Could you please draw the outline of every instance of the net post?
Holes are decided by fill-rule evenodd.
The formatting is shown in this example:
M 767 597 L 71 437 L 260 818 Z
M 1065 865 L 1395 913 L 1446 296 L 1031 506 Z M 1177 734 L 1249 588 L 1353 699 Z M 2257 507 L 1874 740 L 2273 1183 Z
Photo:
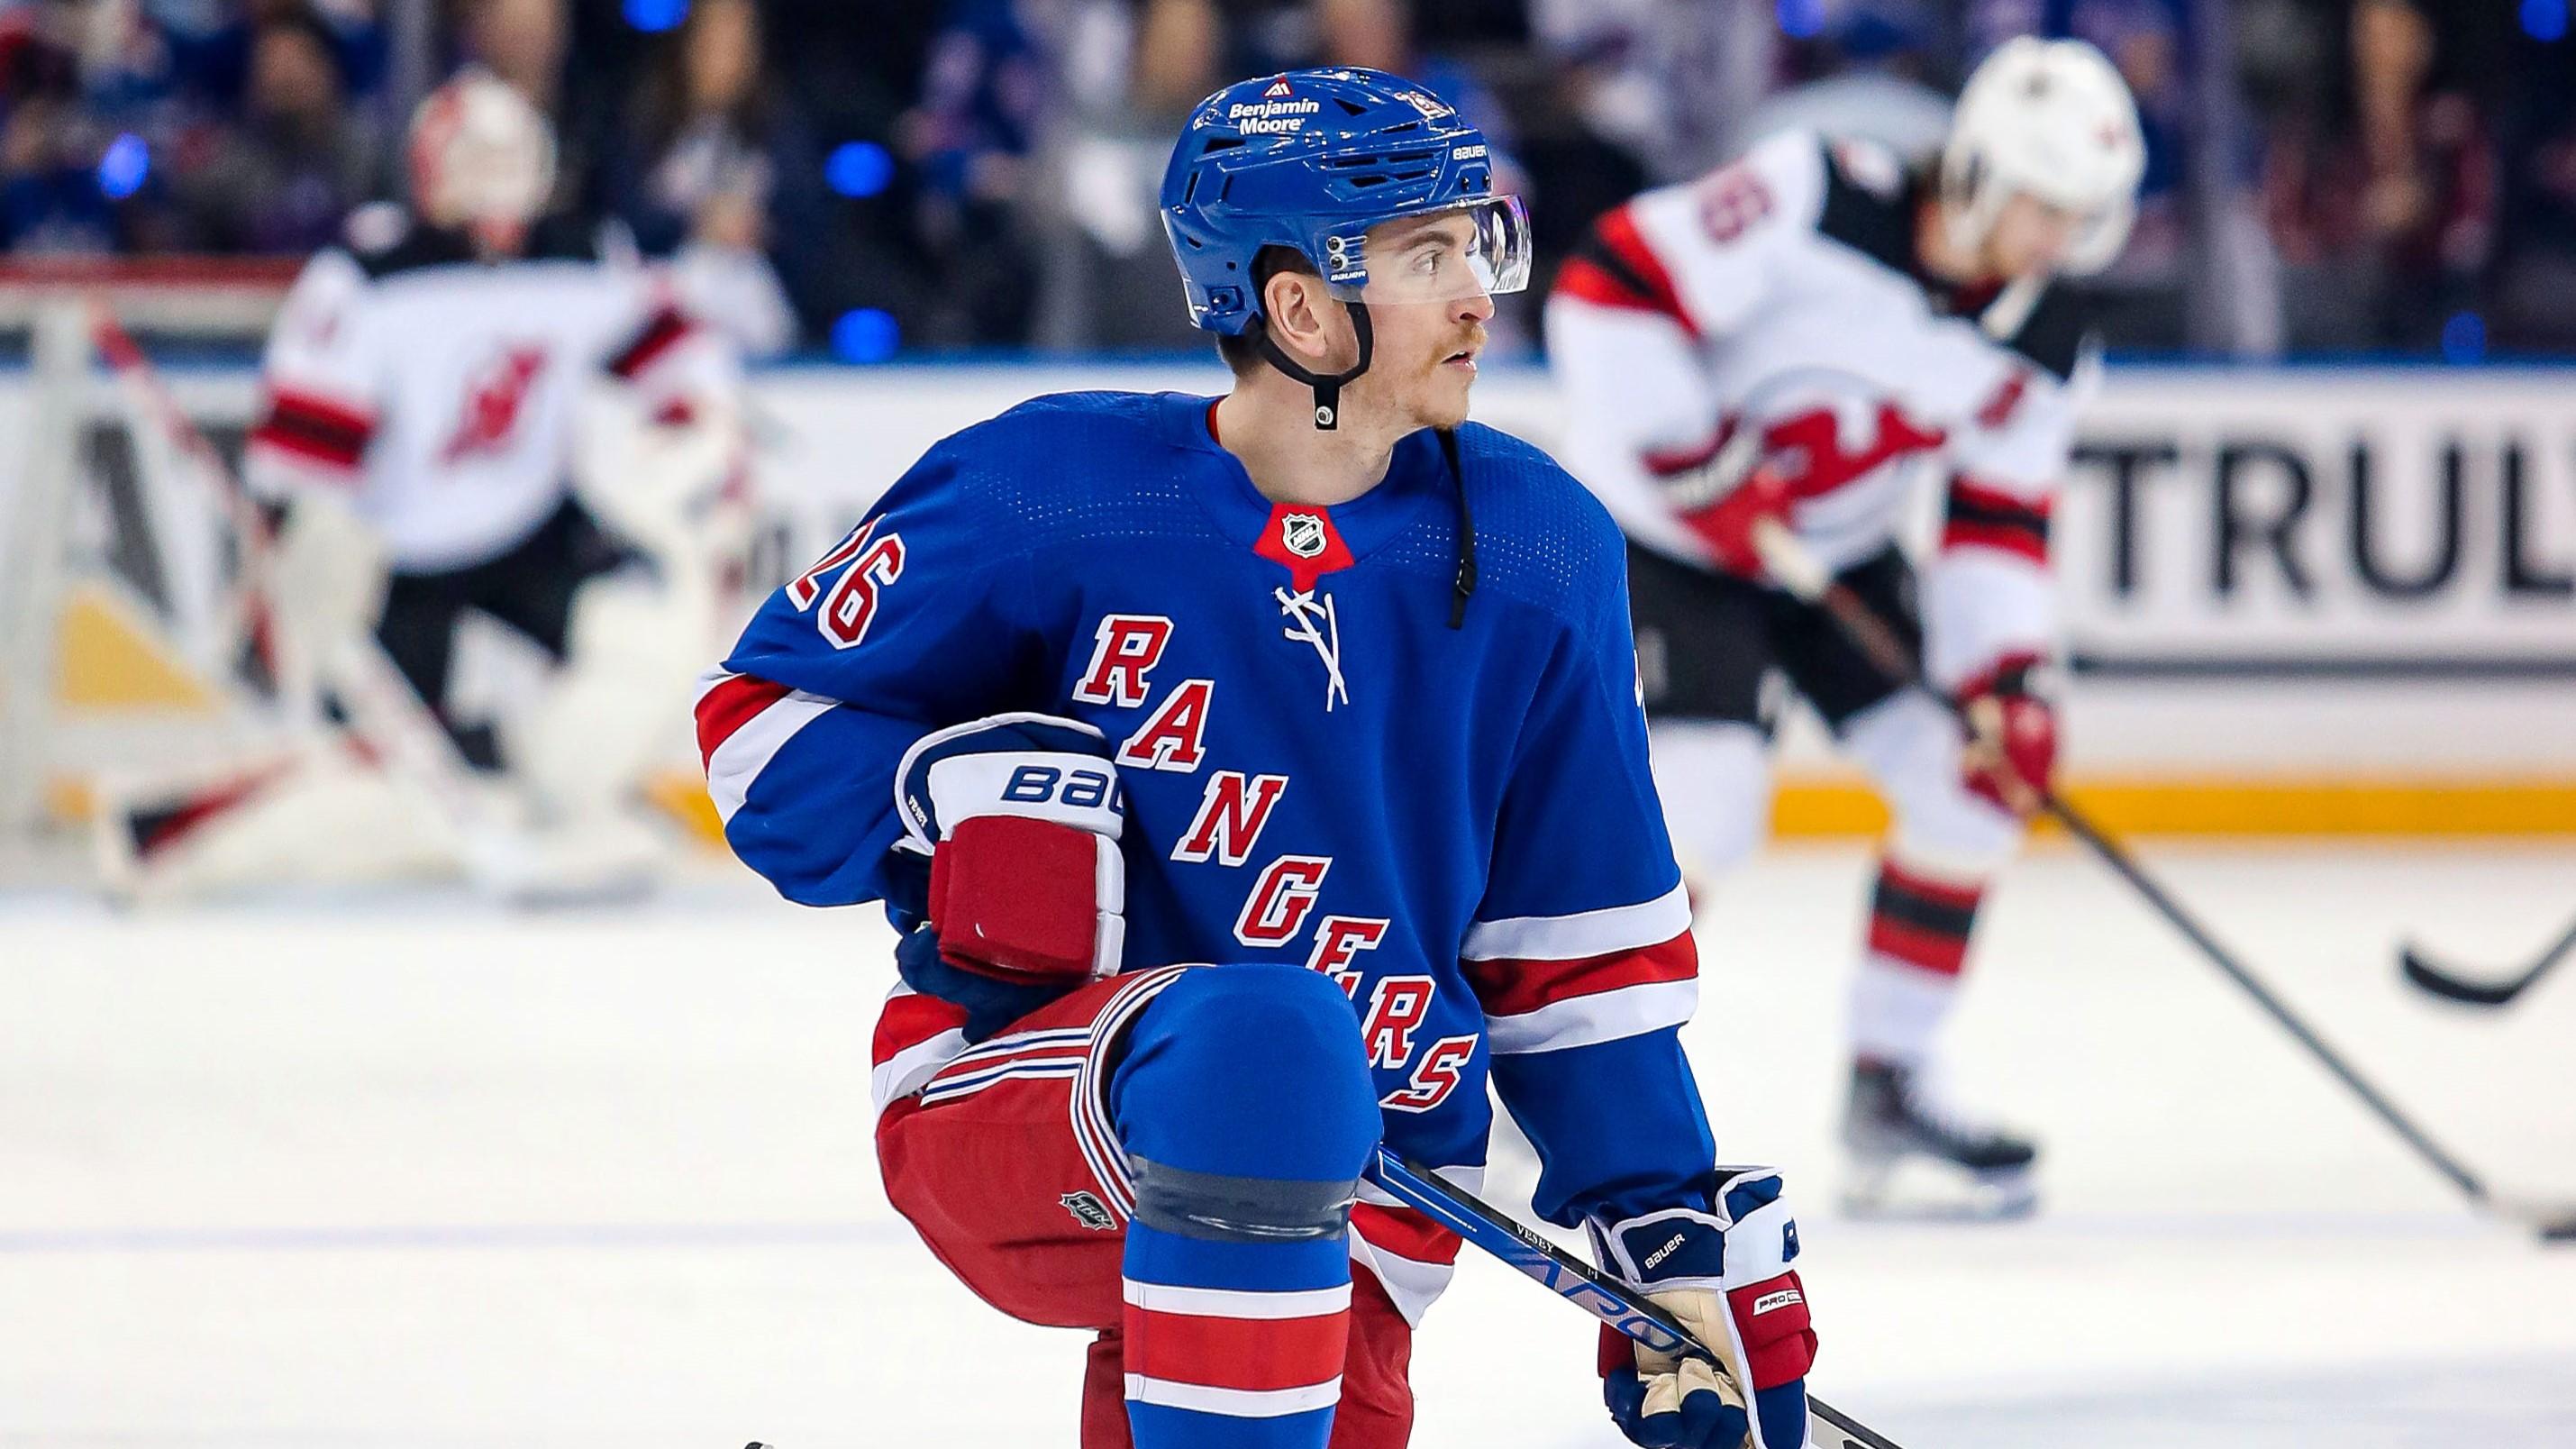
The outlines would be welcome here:
M 93 357 L 87 300 L 65 293 L 37 309 L 32 319 L 31 382 L 24 471 L 0 550 L 0 655 L 7 663 L 0 677 L 0 839 L 26 839 L 44 821 L 46 781 L 54 752 L 55 681 L 58 673 L 59 613 L 78 459 L 79 429 Z

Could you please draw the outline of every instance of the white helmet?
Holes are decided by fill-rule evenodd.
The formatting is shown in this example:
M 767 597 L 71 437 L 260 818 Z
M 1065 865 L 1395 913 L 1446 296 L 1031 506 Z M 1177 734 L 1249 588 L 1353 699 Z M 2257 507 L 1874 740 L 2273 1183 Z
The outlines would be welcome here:
M 422 214 L 440 225 L 522 226 L 539 214 L 553 187 L 556 143 L 546 118 L 517 90 L 480 66 L 463 70 L 425 97 L 414 112 L 409 131 L 409 161 L 415 203 Z
M 1976 68 L 1961 91 L 1939 168 L 1950 240 L 1964 251 L 1981 245 L 2009 196 L 2017 191 L 2087 218 L 2071 242 L 2062 270 L 2079 274 L 2100 271 L 2117 257 L 2133 221 L 2146 156 L 2137 111 L 2126 84 L 2102 52 L 2081 41 L 2018 37 L 2003 44 Z

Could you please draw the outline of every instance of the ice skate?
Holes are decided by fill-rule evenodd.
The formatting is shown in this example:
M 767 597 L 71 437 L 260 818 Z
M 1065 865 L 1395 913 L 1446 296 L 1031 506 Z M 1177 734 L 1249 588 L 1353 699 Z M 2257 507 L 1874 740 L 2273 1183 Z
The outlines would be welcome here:
M 2004 1219 L 2028 1215 L 2038 1205 L 2032 1171 L 2036 1145 L 1987 1124 L 1967 1120 L 1928 1083 L 1924 1071 L 1862 1060 L 1854 1064 L 1842 1136 L 1850 1162 L 1842 1203 L 1848 1215 L 1879 1218 Z

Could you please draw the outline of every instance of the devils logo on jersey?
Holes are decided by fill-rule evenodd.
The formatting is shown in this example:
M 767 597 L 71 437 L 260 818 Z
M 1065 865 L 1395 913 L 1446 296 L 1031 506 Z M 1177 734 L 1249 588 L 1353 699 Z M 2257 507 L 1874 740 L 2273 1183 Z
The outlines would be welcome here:
M 506 344 L 494 359 L 481 368 L 469 384 L 460 417 L 438 457 L 443 464 L 453 464 L 468 457 L 504 451 L 520 421 L 529 393 L 547 361 L 547 349 L 540 344 Z

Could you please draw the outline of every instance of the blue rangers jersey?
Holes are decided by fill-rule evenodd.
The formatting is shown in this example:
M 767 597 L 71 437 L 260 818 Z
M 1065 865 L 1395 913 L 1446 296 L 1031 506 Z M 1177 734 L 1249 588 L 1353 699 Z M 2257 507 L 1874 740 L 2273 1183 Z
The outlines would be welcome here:
M 1488 1076 L 1542 1156 L 1536 1211 L 1560 1224 L 1705 1201 L 1714 1145 L 1676 1033 L 1696 1001 L 1688 907 L 1651 783 L 1618 531 L 1592 497 L 1535 447 L 1473 423 L 1455 433 L 1457 471 L 1429 429 L 1399 443 L 1382 484 L 1333 508 L 1271 503 L 1211 433 L 1213 399 L 1087 392 L 1039 398 L 933 446 L 838 547 L 767 601 L 701 695 L 697 715 L 709 786 L 733 850 L 792 900 L 821 907 L 885 900 L 900 924 L 918 920 L 919 857 L 899 853 L 898 762 L 929 731 L 1012 710 L 1088 722 L 1110 742 L 1126 802 L 1125 967 L 1282 960 L 1329 973 L 1348 990 L 1374 1069 L 1391 1147 L 1473 1184 L 1489 1138 Z M 1353 1251 L 1411 1320 L 1445 1284 L 1457 1240 L 1370 1190 L 1355 1214 Z M 967 1046 L 959 1010 L 897 987 L 877 1031 L 879 1101 L 907 1094 Z

